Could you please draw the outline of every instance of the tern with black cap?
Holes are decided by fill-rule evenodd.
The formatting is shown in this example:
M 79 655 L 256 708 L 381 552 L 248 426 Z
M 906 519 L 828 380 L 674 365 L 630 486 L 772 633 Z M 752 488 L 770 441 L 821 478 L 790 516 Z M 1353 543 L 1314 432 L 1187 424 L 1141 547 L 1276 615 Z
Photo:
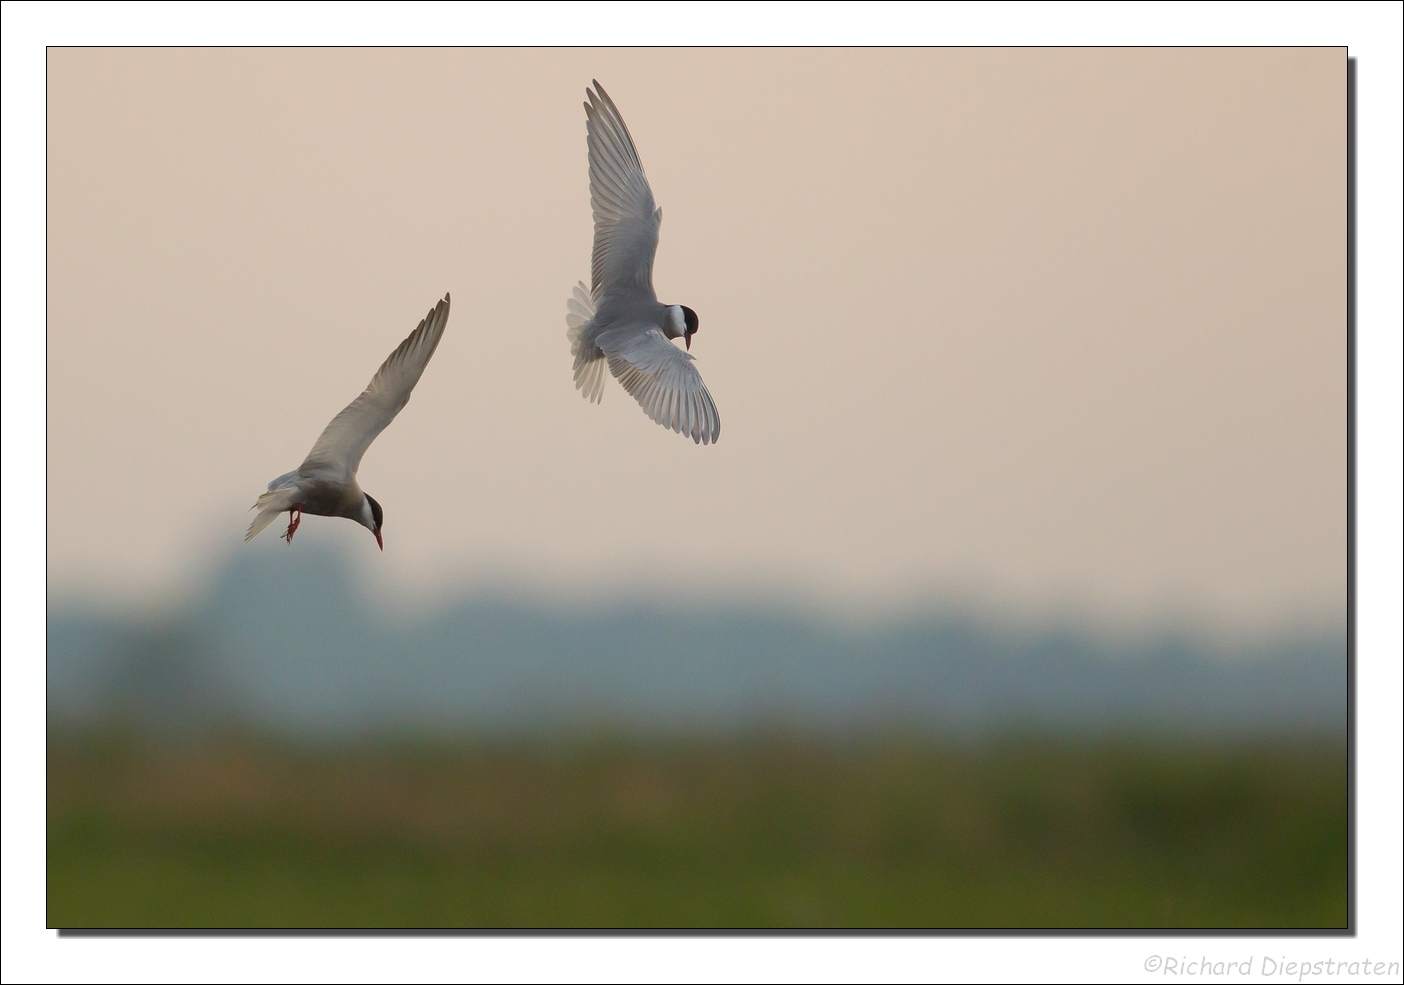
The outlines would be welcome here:
M 567 335 L 574 358 L 574 383 L 586 399 L 596 403 L 602 398 L 604 365 L 655 422 L 704 444 L 716 443 L 720 430 L 719 414 L 689 352 L 677 348 L 671 341 L 682 338 L 688 351 L 700 325 L 697 313 L 685 305 L 659 303 L 651 280 L 663 210 L 657 207 L 628 129 L 613 101 L 596 80 L 586 103 L 589 174 L 594 226 L 591 288 L 579 282 L 567 304 Z
M 351 518 L 371 531 L 383 551 L 383 511 L 379 503 L 360 488 L 356 476 L 364 452 L 405 406 L 444 333 L 451 301 L 447 293 L 402 343 L 385 360 L 366 389 L 329 423 L 299 468 L 272 481 L 253 507 L 260 511 L 245 533 L 247 543 L 283 512 L 290 513 L 289 527 L 283 536 L 290 544 L 304 514 Z

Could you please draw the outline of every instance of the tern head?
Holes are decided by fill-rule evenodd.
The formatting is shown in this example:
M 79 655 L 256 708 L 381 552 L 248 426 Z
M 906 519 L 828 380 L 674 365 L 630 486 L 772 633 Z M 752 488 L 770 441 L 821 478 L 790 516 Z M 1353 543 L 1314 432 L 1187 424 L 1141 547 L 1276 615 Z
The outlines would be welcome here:
M 368 494 L 365 493 L 360 514 L 355 518 L 373 533 L 381 550 L 383 551 L 382 527 L 383 523 L 383 510 L 380 504 Z
M 672 305 L 669 310 L 670 314 L 669 325 L 669 338 L 683 337 L 686 347 L 690 350 L 691 337 L 697 333 L 699 324 L 698 316 L 694 310 L 684 305 Z

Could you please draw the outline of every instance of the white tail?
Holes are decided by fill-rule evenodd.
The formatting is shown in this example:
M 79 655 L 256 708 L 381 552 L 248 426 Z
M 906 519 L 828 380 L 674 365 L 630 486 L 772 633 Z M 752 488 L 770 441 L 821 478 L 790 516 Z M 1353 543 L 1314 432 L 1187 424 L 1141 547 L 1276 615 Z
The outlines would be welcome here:
M 288 510 L 294 505 L 296 490 L 289 488 L 270 490 L 260 495 L 253 509 L 260 511 L 248 528 L 245 538 L 246 544 L 271 523 L 279 514 Z
M 583 331 L 595 315 L 595 306 L 583 282 L 579 282 L 573 290 L 572 297 L 567 300 L 567 335 L 574 358 L 574 377 L 576 386 L 587 400 L 598 403 L 602 398 L 605 361 L 603 352 L 596 346 L 586 343 L 582 338 Z

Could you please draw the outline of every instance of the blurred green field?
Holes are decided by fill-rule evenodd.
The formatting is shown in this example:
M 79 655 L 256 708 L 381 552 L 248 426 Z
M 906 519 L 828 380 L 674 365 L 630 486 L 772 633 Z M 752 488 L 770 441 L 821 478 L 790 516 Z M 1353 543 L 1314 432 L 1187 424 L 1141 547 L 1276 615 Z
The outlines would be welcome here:
M 1347 918 L 1347 779 L 1343 743 L 1323 740 L 1203 744 L 1132 738 L 1075 739 L 1030 736 L 963 745 L 900 737 L 845 742 L 764 735 L 726 741 L 588 739 L 506 743 L 464 742 L 299 746 L 246 739 L 164 747 L 110 736 L 50 737 L 48 756 L 48 923 L 51 927 L 446 928 L 1343 928 Z

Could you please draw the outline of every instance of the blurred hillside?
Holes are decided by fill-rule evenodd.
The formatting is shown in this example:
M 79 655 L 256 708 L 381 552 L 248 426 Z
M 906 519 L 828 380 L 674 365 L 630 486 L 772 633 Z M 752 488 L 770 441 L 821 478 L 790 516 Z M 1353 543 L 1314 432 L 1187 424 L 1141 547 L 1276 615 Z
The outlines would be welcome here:
M 1186 636 L 1162 635 L 1120 644 L 1073 630 L 1027 632 L 953 612 L 854 627 L 773 608 L 730 605 L 666 611 L 642 607 L 587 611 L 476 594 L 416 617 L 401 617 L 368 599 L 335 555 L 305 551 L 251 553 L 226 565 L 207 596 L 170 618 L 110 614 L 51 597 L 48 615 L 48 700 L 50 725 L 63 729 L 124 722 L 155 731 L 241 725 L 286 734 L 333 736 L 423 728 L 488 733 L 567 727 L 726 729 L 765 723 L 832 729 L 902 726 L 951 733 L 1022 727 L 1154 727 L 1263 732 L 1341 732 L 1345 723 L 1345 632 L 1288 637 L 1226 651 Z

